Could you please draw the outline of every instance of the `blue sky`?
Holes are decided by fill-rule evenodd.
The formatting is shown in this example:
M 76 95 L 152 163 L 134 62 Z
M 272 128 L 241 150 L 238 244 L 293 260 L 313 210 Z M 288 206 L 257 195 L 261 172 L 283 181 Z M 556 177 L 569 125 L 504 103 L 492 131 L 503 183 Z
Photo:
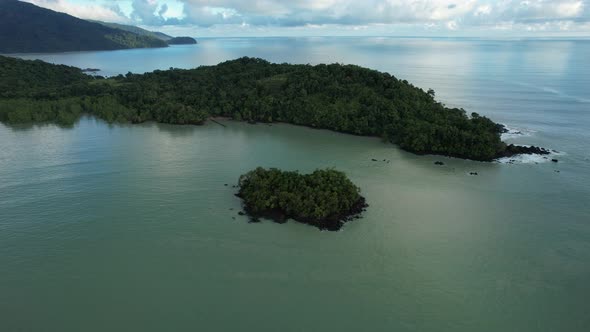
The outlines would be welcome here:
M 137 25 L 177 35 L 205 36 L 327 36 L 334 35 L 357 36 L 440 36 L 511 37 L 590 37 L 590 0 L 293 0 L 289 1 L 281 0 L 129 0 L 24 0 L 40 6 L 67 13 L 82 18 Z

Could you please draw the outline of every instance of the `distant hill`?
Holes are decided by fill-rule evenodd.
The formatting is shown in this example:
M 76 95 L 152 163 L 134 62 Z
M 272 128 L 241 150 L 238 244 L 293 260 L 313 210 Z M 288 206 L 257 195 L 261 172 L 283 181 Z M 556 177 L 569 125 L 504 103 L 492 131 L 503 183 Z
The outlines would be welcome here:
M 0 0 L 0 53 L 58 52 L 98 50 L 110 50 L 136 48 L 145 48 L 166 47 L 169 45 L 163 40 L 155 37 L 114 28 L 80 19 L 69 15 L 15 0 Z
M 161 32 L 151 31 L 140 28 L 136 26 L 126 25 L 114 23 L 110 23 L 98 21 L 90 21 L 92 22 L 101 24 L 109 27 L 126 31 L 134 33 L 140 35 L 152 37 L 166 41 L 170 45 L 196 44 L 198 43 L 194 38 L 190 37 L 173 37 L 169 35 L 165 34 Z
M 176 37 L 167 41 L 169 45 L 174 45 L 193 44 L 197 44 L 197 42 L 194 38 L 190 37 Z
M 129 32 L 144 36 L 147 36 L 159 39 L 164 41 L 168 41 L 174 38 L 174 37 L 168 35 L 160 32 L 151 31 L 140 28 L 136 26 L 127 25 L 115 23 L 111 23 L 99 21 L 89 21 L 91 22 L 98 23 L 111 28 L 118 29 Z

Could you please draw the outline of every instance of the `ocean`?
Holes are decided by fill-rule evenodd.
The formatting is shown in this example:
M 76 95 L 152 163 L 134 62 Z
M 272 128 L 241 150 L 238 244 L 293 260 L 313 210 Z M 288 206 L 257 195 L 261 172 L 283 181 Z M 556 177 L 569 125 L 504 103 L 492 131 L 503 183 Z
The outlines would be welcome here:
M 0 331 L 136 331 L 189 330 L 220 331 L 247 330 L 268 331 L 589 331 L 590 263 L 590 40 L 513 40 L 433 38 L 342 37 L 278 38 L 203 38 L 198 44 L 156 49 L 21 55 L 17 56 L 99 70 L 104 76 L 215 64 L 243 56 L 260 57 L 273 62 L 354 64 L 390 73 L 421 88 L 435 90 L 438 101 L 484 115 L 510 128 L 504 139 L 510 143 L 541 146 L 555 151 L 546 159 L 537 155 L 485 163 L 436 156 L 416 156 L 377 139 L 281 124 L 209 123 L 203 126 L 177 126 L 149 123 L 138 125 L 112 125 L 86 116 L 71 129 L 52 125 L 12 126 L 0 124 Z M 240 204 L 233 187 L 241 174 L 258 166 L 307 171 L 331 166 L 343 171 L 358 185 L 370 205 L 363 218 L 346 224 L 340 232 L 325 232 L 296 222 L 248 224 L 248 217 L 238 215 Z

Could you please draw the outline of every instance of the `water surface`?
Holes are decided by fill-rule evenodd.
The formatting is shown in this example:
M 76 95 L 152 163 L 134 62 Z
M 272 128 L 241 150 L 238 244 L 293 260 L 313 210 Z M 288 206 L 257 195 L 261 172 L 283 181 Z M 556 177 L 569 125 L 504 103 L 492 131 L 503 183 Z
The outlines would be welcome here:
M 590 230 L 589 103 L 590 69 L 585 64 L 590 54 L 590 43 L 582 41 L 517 41 L 371 38 L 254 38 L 250 39 L 203 39 L 199 45 L 163 49 L 73 53 L 27 56 L 57 63 L 100 68 L 105 75 L 212 64 L 246 55 L 262 57 L 272 61 L 302 63 L 340 62 L 357 64 L 389 72 L 425 88 L 434 88 L 442 102 L 481 113 L 524 133 L 512 136 L 512 142 L 539 145 L 559 150 L 559 164 L 548 162 L 506 165 L 409 154 L 379 140 L 279 124 L 271 126 L 226 122 L 227 128 L 211 123 L 201 127 L 149 124 L 112 126 L 88 117 L 69 130 L 52 126 L 0 127 L 0 331 L 160 331 L 164 330 L 355 331 L 587 331 L 589 327 Z M 319 167 L 338 167 L 360 186 L 370 205 L 364 219 L 347 224 L 340 233 L 323 232 L 302 224 L 247 224 L 247 218 L 236 215 L 241 206 L 232 188 L 240 174 L 258 166 L 310 171 Z M 432 164 L 439 159 L 447 163 L 443 168 Z

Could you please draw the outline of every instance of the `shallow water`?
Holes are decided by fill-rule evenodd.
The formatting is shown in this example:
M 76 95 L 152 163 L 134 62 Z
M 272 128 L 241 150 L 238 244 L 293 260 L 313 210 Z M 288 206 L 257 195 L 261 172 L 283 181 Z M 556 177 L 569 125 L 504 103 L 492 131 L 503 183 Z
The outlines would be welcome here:
M 582 41 L 504 41 L 371 38 L 255 38 L 251 39 L 203 39 L 199 45 L 165 49 L 75 53 L 29 56 L 83 67 L 98 67 L 107 75 L 210 64 L 246 55 L 297 63 L 341 62 L 352 63 L 390 72 L 423 88 L 434 88 L 443 102 L 485 115 L 514 129 L 509 141 L 558 149 L 560 162 L 503 164 L 411 155 L 379 140 L 285 125 L 251 125 L 228 121 L 225 128 L 213 123 L 200 127 L 150 124 L 114 126 L 86 117 L 71 130 L 48 125 L 23 128 L 0 127 L 0 331 L 210 330 L 471 331 L 587 331 L 590 325 L 587 306 L 590 295 L 590 193 L 588 88 L 590 69 L 584 65 L 590 53 L 590 43 Z M 232 188 L 240 174 L 258 166 L 310 171 L 319 167 L 338 167 L 359 185 L 371 206 L 362 219 L 348 224 L 339 232 L 320 232 L 315 228 L 291 222 L 281 226 L 270 222 L 247 224 L 247 218 L 236 215 L 241 205 Z M 445 161 L 445 166 L 434 166 L 436 160 Z

